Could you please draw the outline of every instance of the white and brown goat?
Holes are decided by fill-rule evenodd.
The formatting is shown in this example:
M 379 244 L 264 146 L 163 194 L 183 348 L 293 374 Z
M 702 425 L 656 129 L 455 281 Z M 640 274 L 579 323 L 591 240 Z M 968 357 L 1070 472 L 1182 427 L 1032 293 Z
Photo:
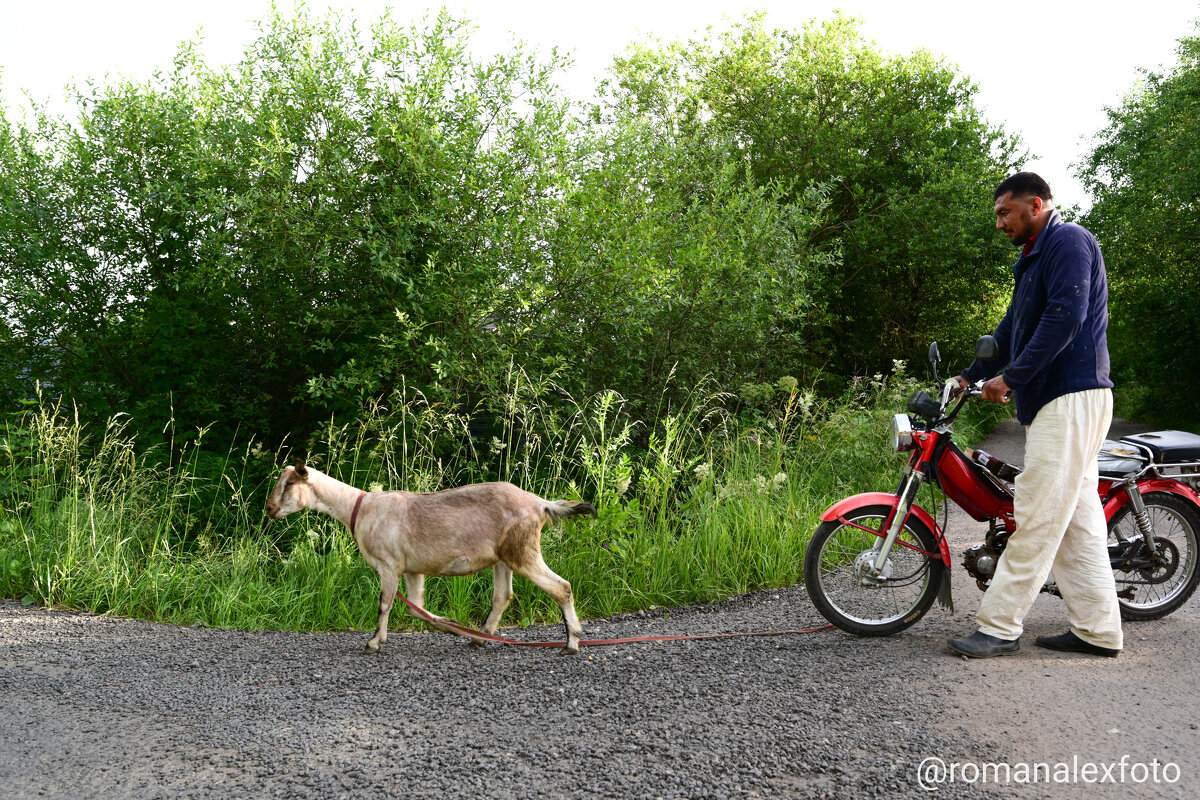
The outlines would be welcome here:
M 556 519 L 597 513 L 590 503 L 564 500 L 548 501 L 506 482 L 482 483 L 425 494 L 399 491 L 365 493 L 299 462 L 284 469 L 266 503 L 266 514 L 276 520 L 305 508 L 331 515 L 348 527 L 361 554 L 378 575 L 381 585 L 377 630 L 367 644 L 367 651 L 376 653 L 387 638 L 389 616 L 402 574 L 408 600 L 424 609 L 424 576 L 464 576 L 492 566 L 494 578 L 493 603 L 482 631 L 493 635 L 512 597 L 512 574 L 517 571 L 552 596 L 561 608 L 567 632 L 566 652 L 577 654 L 582 631 L 574 606 L 571 585 L 547 567 L 541 552 L 542 527 Z M 449 632 L 459 632 L 442 624 L 448 621 L 436 615 L 434 625 Z M 484 640 L 474 638 L 473 644 L 483 644 Z

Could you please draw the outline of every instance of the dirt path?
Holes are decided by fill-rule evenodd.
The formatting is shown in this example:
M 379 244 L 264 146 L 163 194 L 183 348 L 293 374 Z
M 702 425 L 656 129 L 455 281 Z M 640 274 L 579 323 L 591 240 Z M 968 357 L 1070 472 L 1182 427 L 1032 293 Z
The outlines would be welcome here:
M 959 783 L 939 790 L 941 797 L 1200 797 L 1197 599 L 1166 620 L 1126 627 L 1127 652 L 1114 660 L 1055 654 L 1029 645 L 1016 657 L 982 662 L 962 661 L 945 650 L 945 639 L 972 631 L 979 591 L 955 565 L 956 614 L 935 609 L 909 632 L 889 639 L 861 639 L 841 633 L 595 648 L 574 659 L 541 650 L 467 647 L 465 640 L 437 633 L 395 634 L 378 657 L 361 653 L 367 633 L 310 635 L 193 629 L 0 604 L 0 798 L 338 798 L 529 798 L 926 797 L 917 766 L 933 756 L 951 763 L 1087 762 L 1176 763 L 1180 772 L 1175 783 L 1086 784 Z M 801 586 L 737 598 L 721 603 L 587 622 L 588 638 L 806 627 L 821 623 Z M 1029 620 L 1027 637 L 1063 630 L 1066 614 L 1060 600 L 1042 596 Z M 1021 428 L 1004 425 L 984 447 L 999 456 L 1018 458 Z M 983 537 L 976 522 L 953 518 L 954 554 Z M 558 639 L 557 627 L 512 632 L 528 638 Z

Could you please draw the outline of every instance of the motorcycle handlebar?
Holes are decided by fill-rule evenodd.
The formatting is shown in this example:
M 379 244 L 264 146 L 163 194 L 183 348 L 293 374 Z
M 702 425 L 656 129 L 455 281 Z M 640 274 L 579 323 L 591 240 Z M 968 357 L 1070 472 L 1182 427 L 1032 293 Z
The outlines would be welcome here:
M 980 380 L 963 387 L 959 384 L 957 377 L 947 379 L 943 385 L 940 400 L 941 417 L 939 422 L 950 422 L 955 418 L 968 398 L 982 396 L 982 388 L 984 381 Z M 951 411 L 947 411 L 956 398 L 959 402 Z
M 969 383 L 965 387 L 960 384 L 957 377 L 948 380 L 944 383 L 942 398 L 942 407 L 945 408 L 950 401 L 965 393 L 969 397 L 977 397 L 982 395 L 983 380 L 979 380 L 973 383 Z

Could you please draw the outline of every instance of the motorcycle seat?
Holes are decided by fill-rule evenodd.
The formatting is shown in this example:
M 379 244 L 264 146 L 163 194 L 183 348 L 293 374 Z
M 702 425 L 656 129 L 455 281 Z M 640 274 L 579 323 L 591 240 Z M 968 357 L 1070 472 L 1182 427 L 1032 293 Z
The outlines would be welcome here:
M 1148 453 L 1144 447 L 1133 445 L 1119 441 L 1105 439 L 1097 456 L 1099 474 L 1104 477 L 1111 478 L 1120 478 L 1131 473 L 1139 472 L 1147 465 L 1149 458 Z
M 1149 450 L 1157 463 L 1169 463 L 1195 461 L 1200 461 L 1200 435 L 1174 430 L 1165 430 L 1124 436 L 1121 441 L 1139 445 Z

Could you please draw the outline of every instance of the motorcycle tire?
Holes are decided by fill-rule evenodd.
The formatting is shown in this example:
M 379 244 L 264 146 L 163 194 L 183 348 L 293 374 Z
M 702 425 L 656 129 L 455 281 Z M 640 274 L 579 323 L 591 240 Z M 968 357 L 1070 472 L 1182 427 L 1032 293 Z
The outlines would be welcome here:
M 847 512 L 844 517 L 851 525 L 838 520 L 823 522 L 816 530 L 806 549 L 804 568 L 805 587 L 814 605 L 827 620 L 842 630 L 861 636 L 886 636 L 902 631 L 918 621 L 933 604 L 942 583 L 945 567 L 940 558 L 927 555 L 940 553 L 934 533 L 915 517 L 911 515 L 899 533 L 884 569 L 885 582 L 877 583 L 861 576 L 861 565 L 871 558 L 871 549 L 881 541 L 880 537 L 857 526 L 879 530 L 891 510 L 887 505 L 870 505 Z
M 1138 621 L 1158 619 L 1175 611 L 1191 597 L 1200 581 L 1200 511 L 1185 499 L 1169 493 L 1156 492 L 1145 495 L 1143 499 L 1160 550 L 1167 558 L 1167 563 L 1156 570 L 1113 570 L 1122 620 Z M 1117 531 L 1127 540 L 1141 539 L 1131 506 L 1126 505 L 1117 512 L 1109 522 L 1109 545 L 1118 542 Z

